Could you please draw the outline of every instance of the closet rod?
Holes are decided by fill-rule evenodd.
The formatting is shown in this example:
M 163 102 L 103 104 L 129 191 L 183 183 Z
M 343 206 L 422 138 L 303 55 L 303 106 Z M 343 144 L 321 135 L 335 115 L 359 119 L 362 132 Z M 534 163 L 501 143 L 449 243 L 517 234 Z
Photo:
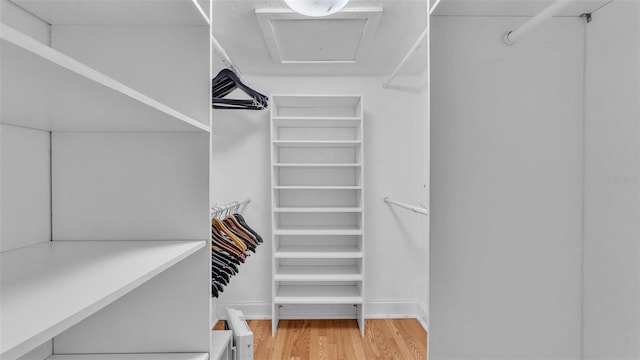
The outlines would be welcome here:
M 222 62 L 231 70 L 237 74 L 240 79 L 244 82 L 244 80 L 239 70 L 220 43 L 212 33 L 210 36 L 214 49 L 220 53 Z
M 223 205 L 215 205 L 211 207 L 211 218 L 213 218 L 218 215 L 219 215 L 224 212 L 235 208 L 236 210 L 245 205 L 251 202 L 253 200 L 249 197 L 246 197 L 244 200 L 231 202 Z
M 402 60 L 390 76 L 388 80 L 383 83 L 383 88 L 387 88 L 391 82 L 397 75 L 399 71 L 417 49 L 420 48 L 425 37 L 427 36 L 429 28 L 427 27 L 419 37 L 409 51 Z
M 518 28 L 514 30 L 506 32 L 503 36 L 503 42 L 507 45 L 514 45 L 517 40 L 537 26 L 557 14 L 575 0 L 557 0 L 547 7 L 538 14 L 534 16 Z
M 201 6 L 198 0 L 192 0 L 192 2 L 205 21 L 206 21 L 207 25 L 210 25 L 210 19 L 209 17 Z
M 387 197 L 384 198 L 385 203 L 386 203 L 404 208 L 417 213 L 424 215 L 428 215 L 428 209 L 421 207 L 415 206 L 400 202 L 392 200 Z

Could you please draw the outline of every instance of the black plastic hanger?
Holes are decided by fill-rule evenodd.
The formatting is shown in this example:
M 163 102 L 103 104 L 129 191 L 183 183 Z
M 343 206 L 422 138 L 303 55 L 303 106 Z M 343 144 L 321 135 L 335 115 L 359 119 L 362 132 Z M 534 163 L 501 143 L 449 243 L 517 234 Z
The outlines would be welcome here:
M 212 81 L 213 108 L 218 109 L 234 109 L 263 110 L 268 108 L 268 97 L 256 91 L 245 85 L 233 71 L 229 69 L 222 69 Z M 246 100 L 230 99 L 224 98 L 236 89 L 241 90 L 251 98 Z

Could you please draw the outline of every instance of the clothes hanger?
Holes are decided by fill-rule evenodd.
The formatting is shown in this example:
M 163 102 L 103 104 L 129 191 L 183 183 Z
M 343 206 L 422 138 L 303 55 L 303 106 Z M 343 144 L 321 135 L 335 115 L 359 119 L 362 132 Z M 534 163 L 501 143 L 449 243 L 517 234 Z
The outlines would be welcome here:
M 260 235 L 251 228 L 246 222 L 242 215 L 235 213 L 233 215 L 243 227 L 253 234 L 256 238 L 259 244 L 263 243 L 263 240 Z
M 241 232 L 246 239 L 250 242 L 255 249 L 260 244 L 256 236 L 252 232 L 247 229 L 240 223 L 235 215 L 236 215 L 240 207 L 240 203 L 236 201 L 236 204 L 233 210 L 233 214 L 229 216 L 225 219 L 225 223 Z
M 227 227 L 230 230 L 242 240 L 246 244 L 248 249 L 255 253 L 255 248 L 256 250 L 257 245 L 251 237 L 252 235 L 248 234 L 245 230 L 240 227 L 233 221 L 234 217 L 233 216 L 229 216 L 222 221 Z
M 243 262 L 246 257 L 244 251 L 239 248 L 236 243 L 231 240 L 217 229 L 212 230 L 212 242 L 220 247 L 224 249 L 231 254 L 237 259 Z
M 214 218 L 213 222 L 213 226 L 223 233 L 237 245 L 239 249 L 243 252 L 247 251 L 247 247 L 245 243 L 241 240 L 219 220 Z
M 263 110 L 268 108 L 268 97 L 258 92 L 244 84 L 236 74 L 231 69 L 222 69 L 212 81 L 213 108 L 218 109 L 236 109 L 259 110 Z M 251 98 L 246 100 L 230 99 L 224 98 L 236 89 L 242 91 Z

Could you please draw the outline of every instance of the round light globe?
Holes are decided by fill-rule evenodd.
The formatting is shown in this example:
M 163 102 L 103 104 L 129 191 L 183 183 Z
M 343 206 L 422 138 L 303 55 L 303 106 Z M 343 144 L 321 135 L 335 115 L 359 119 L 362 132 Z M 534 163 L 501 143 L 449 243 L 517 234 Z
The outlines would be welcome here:
M 321 17 L 330 15 L 339 11 L 347 4 L 349 0 L 284 0 L 288 7 L 300 14 L 312 17 Z

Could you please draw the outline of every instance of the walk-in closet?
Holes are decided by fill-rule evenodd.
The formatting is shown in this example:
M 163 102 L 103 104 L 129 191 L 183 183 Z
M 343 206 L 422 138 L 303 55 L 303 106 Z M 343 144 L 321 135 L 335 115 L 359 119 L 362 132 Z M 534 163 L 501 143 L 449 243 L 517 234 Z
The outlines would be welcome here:
M 0 360 L 348 360 L 429 359 L 640 360 L 640 0 L 0 0 Z

